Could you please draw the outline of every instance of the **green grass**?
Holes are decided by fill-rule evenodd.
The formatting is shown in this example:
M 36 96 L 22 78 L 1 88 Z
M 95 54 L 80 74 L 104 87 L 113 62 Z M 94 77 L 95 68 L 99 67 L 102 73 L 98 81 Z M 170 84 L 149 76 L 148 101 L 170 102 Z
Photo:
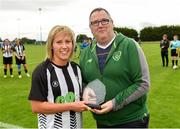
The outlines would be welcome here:
M 14 74 L 14 78 L 10 78 L 10 77 L 4 79 L 3 76 L 3 67 L 1 67 L 0 82 L 0 121 L 3 122 L 13 124 L 24 127 L 38 127 L 36 126 L 37 120 L 36 115 L 34 115 L 31 111 L 30 104 L 27 98 L 29 93 L 31 82 L 31 76 L 30 78 L 26 77 L 24 73 L 23 68 L 21 68 L 23 78 L 22 79 L 18 79 L 17 68 L 14 63 L 13 68 Z M 28 69 L 30 73 L 31 74 L 36 65 L 40 63 L 44 58 L 45 49 L 44 46 L 32 46 L 26 45 L 26 53 L 27 57 Z M 2 65 L 2 55 L 1 58 L 1 62 L 0 62 Z M 15 60 L 13 60 L 14 62 L 15 64 Z
M 180 69 L 176 70 L 173 70 L 171 66 L 171 58 L 169 61 L 169 67 L 167 68 L 162 67 L 160 55 L 160 51 L 159 44 L 143 44 L 143 49 L 147 58 L 148 64 L 149 64 L 151 79 L 151 87 L 149 95 L 148 102 L 149 107 L 151 116 L 150 121 L 150 127 L 157 127 L 162 128 L 164 127 L 169 128 L 173 128 L 180 127 L 180 122 L 179 120 L 180 118 L 179 113 L 180 115 L 180 110 L 179 106 L 180 102 L 179 96 L 180 90 Z
M 173 128 L 180 127 L 180 110 L 179 106 L 180 102 L 179 96 L 180 90 L 180 69 L 176 70 L 172 70 L 170 66 L 167 68 L 163 68 L 161 65 L 160 53 L 159 44 L 152 43 L 154 44 L 143 44 L 142 47 L 145 53 L 149 65 L 151 78 L 151 86 L 149 95 L 148 100 L 148 106 L 150 110 L 150 127 L 155 128 Z M 0 121 L 6 123 L 13 124 L 24 127 L 31 128 L 37 128 L 37 119 L 36 115 L 31 112 L 30 104 L 27 98 L 28 96 L 31 84 L 31 78 L 27 78 L 24 73 L 22 68 L 22 74 L 23 78 L 18 80 L 17 73 L 17 69 L 15 65 L 13 65 L 14 71 L 14 78 L 9 77 L 5 79 L 3 77 L 3 67 L 1 64 L 0 69 Z M 27 61 L 30 73 L 32 73 L 33 69 L 45 58 L 45 50 L 44 46 L 34 45 L 35 46 L 26 45 Z M 95 127 L 95 123 L 90 112 L 83 112 L 84 120 L 84 128 L 91 128 Z M 77 63 L 78 59 L 78 54 L 73 56 Z M 2 55 L 0 55 L 0 62 L 2 65 Z M 171 66 L 171 60 L 170 63 Z

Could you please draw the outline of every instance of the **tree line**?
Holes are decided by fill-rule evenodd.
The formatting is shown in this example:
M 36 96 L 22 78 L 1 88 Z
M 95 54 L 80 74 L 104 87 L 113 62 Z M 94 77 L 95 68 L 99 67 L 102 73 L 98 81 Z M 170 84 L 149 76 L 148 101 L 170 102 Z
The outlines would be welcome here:
M 115 33 L 121 33 L 126 36 L 127 36 L 136 40 L 136 41 L 140 39 L 142 41 L 158 41 L 162 39 L 162 35 L 165 34 L 169 35 L 168 36 L 168 39 L 171 40 L 172 40 L 174 35 L 176 34 L 180 36 L 180 26 L 176 26 L 172 25 L 171 26 L 163 25 L 165 26 L 155 27 L 146 27 L 141 30 L 140 31 L 138 34 L 137 30 L 131 28 L 123 27 L 125 28 L 115 27 L 114 28 Z M 85 39 L 90 38 L 88 37 L 87 36 L 83 34 L 79 34 L 76 39 L 77 42 L 81 42 Z
M 168 39 L 171 40 L 173 39 L 173 37 L 175 34 L 180 36 L 180 26 L 161 26 L 159 27 L 147 27 L 141 30 L 140 33 L 140 39 L 143 41 L 158 41 L 162 39 L 162 35 L 165 34 L 169 35 L 168 36 Z
M 116 33 L 121 33 L 127 36 L 136 40 L 147 41 L 158 41 L 162 39 L 162 35 L 165 34 L 169 35 L 168 36 L 168 39 L 171 40 L 173 39 L 173 35 L 177 34 L 178 35 L 180 36 L 180 26 L 176 25 L 178 26 L 170 25 L 172 26 L 163 25 L 165 26 L 153 27 L 147 27 L 143 28 L 138 34 L 137 30 L 131 28 L 123 27 L 125 28 L 118 27 L 114 27 L 115 34 Z M 28 44 L 44 44 L 47 42 L 45 41 L 37 41 L 34 39 L 30 39 L 26 37 L 24 37 L 21 39 L 23 43 Z M 82 34 L 78 34 L 76 38 L 76 42 L 81 43 L 86 39 L 91 39 L 92 41 L 92 38 L 87 36 L 88 35 Z M 0 42 L 2 42 L 1 38 L 0 37 Z
M 21 42 L 24 44 L 38 44 L 43 45 L 41 44 L 46 44 L 46 41 L 38 41 L 35 39 L 30 39 L 26 37 L 22 37 L 24 38 L 21 38 Z M 4 42 L 3 41 L 0 37 L 0 42 Z M 15 42 L 15 39 L 11 41 L 11 42 Z

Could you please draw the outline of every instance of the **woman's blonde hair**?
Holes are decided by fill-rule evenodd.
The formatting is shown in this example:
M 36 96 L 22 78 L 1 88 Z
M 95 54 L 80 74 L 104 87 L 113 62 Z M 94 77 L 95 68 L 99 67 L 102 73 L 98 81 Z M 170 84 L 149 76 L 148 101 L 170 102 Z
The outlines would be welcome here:
M 46 45 L 46 58 L 50 59 L 51 61 L 53 57 L 53 52 L 52 48 L 55 35 L 60 32 L 61 33 L 63 33 L 71 37 L 72 42 L 73 46 L 74 49 L 75 45 L 75 35 L 73 31 L 68 27 L 66 26 L 57 25 L 53 27 L 49 33 Z M 71 55 L 73 54 L 73 50 L 74 50 L 73 48 Z

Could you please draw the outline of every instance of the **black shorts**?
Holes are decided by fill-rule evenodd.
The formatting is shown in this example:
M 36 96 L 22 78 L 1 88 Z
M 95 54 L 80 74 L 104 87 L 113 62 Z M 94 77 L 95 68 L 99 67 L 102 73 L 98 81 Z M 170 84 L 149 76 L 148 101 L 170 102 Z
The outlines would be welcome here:
M 178 56 L 178 52 L 177 54 L 176 49 L 171 49 L 171 56 Z
M 17 65 L 24 64 L 26 64 L 26 58 L 24 57 L 23 61 L 22 59 L 18 59 L 15 55 L 16 63 Z M 21 58 L 22 58 L 22 57 L 21 56 Z
M 3 57 L 3 64 L 6 64 L 4 65 L 8 64 L 12 64 L 13 62 L 13 58 L 11 57 Z

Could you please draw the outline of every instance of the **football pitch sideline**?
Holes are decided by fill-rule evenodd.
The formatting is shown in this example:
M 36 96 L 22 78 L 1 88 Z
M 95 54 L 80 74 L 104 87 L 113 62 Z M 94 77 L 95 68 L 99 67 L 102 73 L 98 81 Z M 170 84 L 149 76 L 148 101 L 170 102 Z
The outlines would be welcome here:
M 150 91 L 148 95 L 148 105 L 150 112 L 150 128 L 180 128 L 180 101 L 179 97 L 180 91 L 180 68 L 176 70 L 172 69 L 171 65 L 170 50 L 169 53 L 169 67 L 162 67 L 161 63 L 160 50 L 158 42 L 149 43 L 143 43 L 142 47 L 146 56 L 150 71 L 151 82 Z M 33 114 L 31 110 L 30 104 L 27 98 L 28 96 L 31 84 L 31 78 L 26 77 L 22 67 L 21 69 L 23 78 L 19 79 L 18 77 L 17 68 L 15 64 L 15 59 L 13 67 L 14 69 L 14 78 L 6 77 L 8 78 L 3 78 L 2 54 L 1 57 L 0 64 L 0 128 L 8 128 L 8 126 L 13 126 L 19 128 L 37 128 L 37 118 L 36 114 Z M 35 67 L 41 62 L 45 59 L 45 46 L 35 45 L 25 45 L 26 51 L 28 68 L 31 75 Z M 84 128 L 95 128 L 95 122 L 90 112 L 84 112 L 83 115 Z M 78 58 L 75 59 L 78 61 Z

